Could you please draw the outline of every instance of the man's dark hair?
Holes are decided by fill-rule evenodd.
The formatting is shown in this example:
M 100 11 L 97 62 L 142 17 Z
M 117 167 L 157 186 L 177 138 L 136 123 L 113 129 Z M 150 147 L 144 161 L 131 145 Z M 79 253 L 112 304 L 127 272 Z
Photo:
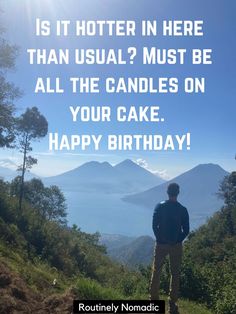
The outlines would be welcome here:
M 171 197 L 174 197 L 178 195 L 179 193 L 179 189 L 180 189 L 178 184 L 176 183 L 170 183 L 168 186 L 167 190 L 167 194 Z

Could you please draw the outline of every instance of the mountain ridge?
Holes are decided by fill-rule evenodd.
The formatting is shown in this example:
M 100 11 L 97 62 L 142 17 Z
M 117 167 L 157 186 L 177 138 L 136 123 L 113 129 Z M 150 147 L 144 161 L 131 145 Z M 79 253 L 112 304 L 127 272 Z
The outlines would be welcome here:
M 67 189 L 76 186 L 78 190 L 86 191 L 93 190 L 103 191 L 111 193 L 128 193 L 137 191 L 141 191 L 146 187 L 150 187 L 165 182 L 164 180 L 138 165 L 131 160 L 127 159 L 114 166 L 107 162 L 103 162 L 91 161 L 83 164 L 76 168 L 56 176 L 48 177 L 43 179 L 46 184 L 56 184 Z
M 163 200 L 167 199 L 167 186 L 172 182 L 177 182 L 180 186 L 179 202 L 188 208 L 190 216 L 190 221 L 194 218 L 199 219 L 202 225 L 206 218 L 211 216 L 216 210 L 220 209 L 223 204 L 223 201 L 217 197 L 220 183 L 228 173 L 221 166 L 214 164 L 201 164 L 166 182 L 160 185 L 151 188 L 139 193 L 125 196 L 122 200 L 126 202 L 142 206 L 152 211 L 156 204 Z
M 147 235 L 143 235 L 134 239 L 134 240 L 120 247 L 115 247 L 109 250 L 108 249 L 108 254 L 112 259 L 132 268 L 141 265 L 146 266 L 150 265 L 152 260 L 155 241 L 152 237 Z M 141 254 L 139 253 L 142 252 Z

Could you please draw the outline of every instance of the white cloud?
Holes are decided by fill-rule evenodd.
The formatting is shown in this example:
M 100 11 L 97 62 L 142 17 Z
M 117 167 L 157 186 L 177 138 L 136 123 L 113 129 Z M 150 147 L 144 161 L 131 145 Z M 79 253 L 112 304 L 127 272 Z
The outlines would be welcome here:
M 4 159 L 0 160 L 0 166 L 6 168 L 13 170 L 16 170 L 17 166 L 17 165 L 14 161 L 9 158 L 10 159 Z
M 170 176 L 168 174 L 166 169 L 162 170 L 152 170 L 154 171 L 148 170 L 150 171 L 154 174 L 159 176 L 160 177 L 165 180 L 170 180 Z
M 144 168 L 147 169 L 148 168 L 148 164 L 147 161 L 141 158 L 140 158 L 136 160 L 136 162 L 139 166 Z
M 34 155 L 41 156 L 51 156 L 55 155 L 55 153 L 53 152 L 46 151 L 48 152 L 35 152 Z
M 148 162 L 144 159 L 140 158 L 136 160 L 136 163 L 140 166 L 144 168 L 154 174 L 160 177 L 165 180 L 169 180 L 170 178 L 170 176 L 168 174 L 166 169 L 160 170 L 155 169 L 155 170 L 151 168 L 150 169 Z

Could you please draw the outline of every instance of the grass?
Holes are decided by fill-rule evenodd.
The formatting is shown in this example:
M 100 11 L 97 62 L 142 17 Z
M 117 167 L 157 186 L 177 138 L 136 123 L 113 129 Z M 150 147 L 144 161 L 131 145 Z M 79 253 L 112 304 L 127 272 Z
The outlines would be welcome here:
M 27 284 L 32 290 L 45 294 L 49 294 L 57 292 L 64 292 L 68 286 L 68 279 L 63 274 L 59 272 L 54 268 L 50 267 L 47 263 L 44 262 L 39 259 L 33 261 L 29 261 L 27 257 L 23 253 L 13 249 L 7 246 L 2 242 L 0 240 L 0 263 L 3 262 L 8 266 L 10 270 L 19 275 Z M 54 279 L 58 280 L 57 281 L 57 285 L 53 286 Z
M 180 299 L 178 302 L 178 305 L 180 314 L 213 314 L 213 312 L 208 309 L 207 308 L 205 305 L 197 303 L 187 300 Z M 168 302 L 167 297 L 163 297 L 163 298 L 166 302 L 166 310 L 167 308 Z
M 141 296 L 136 295 L 135 298 L 128 298 L 123 296 L 118 292 L 109 288 L 105 288 L 95 281 L 88 279 L 82 278 L 78 280 L 78 282 L 73 290 L 80 300 L 116 300 L 129 299 L 144 300 L 149 298 L 143 295 Z M 179 300 L 179 306 L 180 314 L 214 314 L 209 310 L 203 305 L 197 304 L 188 300 Z M 166 309 L 167 307 L 167 296 L 162 298 L 166 300 Z
M 77 282 L 77 283 L 73 289 L 73 290 L 80 300 L 116 300 L 123 299 L 123 296 L 116 290 L 109 288 L 102 287 L 99 283 L 93 280 L 84 278 L 80 278 Z
M 183 314 L 212 314 L 214 313 L 209 310 L 203 305 L 197 304 L 187 300 L 180 300 L 179 305 L 180 313 Z
M 137 295 L 130 297 L 125 296 L 118 290 L 108 287 L 104 287 L 96 281 L 91 279 L 85 278 L 82 276 L 73 279 L 69 278 L 39 259 L 35 259 L 34 261 L 29 261 L 25 255 L 7 246 L 0 240 L 0 263 L 3 262 L 14 272 L 18 274 L 28 285 L 32 289 L 45 295 L 49 295 L 55 293 L 63 293 L 69 288 L 73 287 L 73 291 L 78 299 L 85 300 L 114 300 L 129 299 L 144 300 L 149 298 L 145 295 Z M 181 314 L 214 314 L 203 305 L 186 300 L 179 300 L 179 308 Z M 57 284 L 55 288 L 52 284 L 54 279 L 57 279 Z M 163 298 L 167 301 L 166 297 Z

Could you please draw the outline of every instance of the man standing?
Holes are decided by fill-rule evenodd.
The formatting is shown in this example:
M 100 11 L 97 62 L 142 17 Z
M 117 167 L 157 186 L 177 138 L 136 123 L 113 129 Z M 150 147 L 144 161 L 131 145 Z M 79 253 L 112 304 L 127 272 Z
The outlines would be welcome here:
M 179 312 L 176 303 L 178 299 L 179 287 L 180 270 L 182 255 L 182 241 L 185 239 L 189 232 L 189 217 L 187 209 L 178 202 L 177 199 L 179 192 L 179 185 L 175 183 L 171 183 L 168 187 L 167 192 L 169 199 L 158 204 L 155 208 L 153 218 L 153 229 L 156 239 L 156 244 L 154 258 L 152 275 L 150 289 L 150 300 L 159 300 L 159 290 L 161 269 L 166 256 L 169 255 L 171 276 L 170 284 L 169 303 L 169 314 L 178 314 Z

